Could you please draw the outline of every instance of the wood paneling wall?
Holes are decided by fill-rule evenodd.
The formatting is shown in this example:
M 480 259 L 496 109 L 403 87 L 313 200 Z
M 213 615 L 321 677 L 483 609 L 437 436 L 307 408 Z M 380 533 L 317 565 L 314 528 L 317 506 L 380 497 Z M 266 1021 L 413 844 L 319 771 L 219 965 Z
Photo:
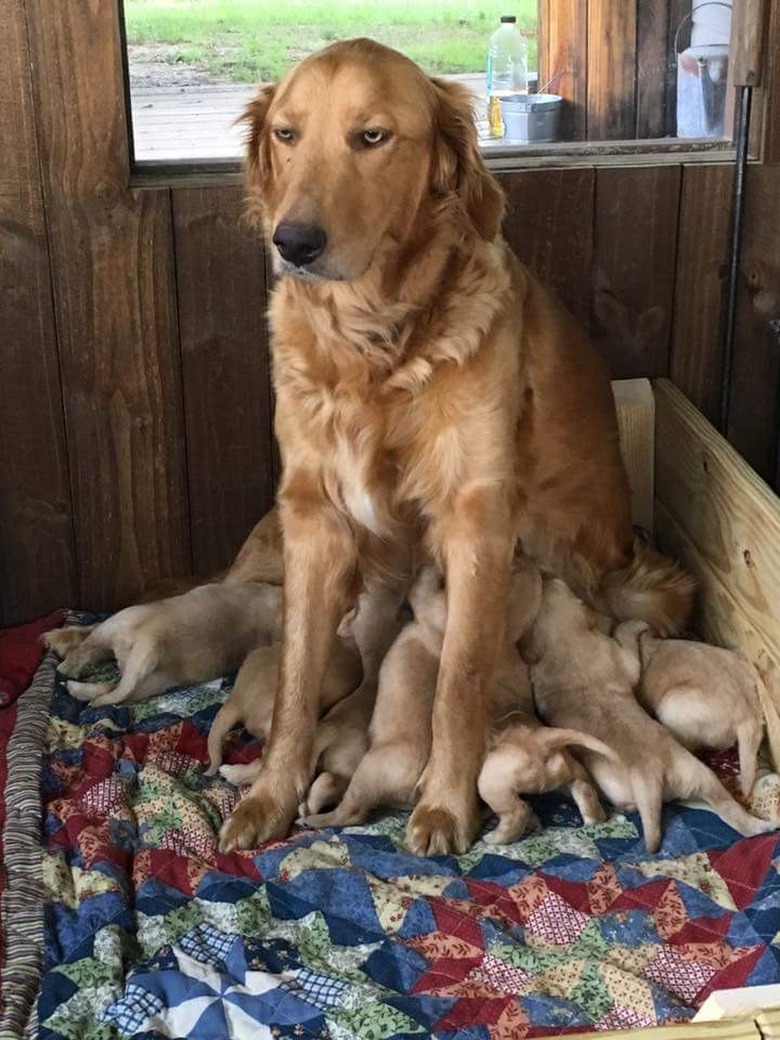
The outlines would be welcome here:
M 211 574 L 229 563 L 248 530 L 273 501 L 275 474 L 266 322 L 267 276 L 261 243 L 241 221 L 241 186 L 130 188 L 115 3 L 69 0 L 52 20 L 46 0 L 0 0 L 0 394 L 4 420 L 0 448 L 0 626 L 20 622 L 64 604 L 105 611 L 126 604 L 157 579 L 188 573 Z M 610 166 L 528 170 L 501 176 L 509 198 L 505 232 L 516 253 L 550 284 L 606 351 L 616 377 L 669 374 L 710 417 L 716 412 L 720 379 L 720 336 L 728 245 L 730 170 L 726 165 L 669 165 L 643 168 Z M 780 166 L 755 166 L 749 173 L 731 434 L 737 446 L 764 476 L 774 472 L 778 353 L 767 324 L 780 313 Z M 663 6 L 650 1 L 637 7 L 636 38 L 639 49 Z M 763 127 L 768 142 L 779 141 L 780 109 Z M 585 33 L 579 0 L 571 4 L 573 33 Z M 551 25 L 544 46 L 554 51 L 567 45 Z M 770 77 L 764 92 L 780 101 L 779 81 Z M 651 107 L 637 78 L 638 111 Z M 780 19 L 780 0 L 771 0 L 773 25 Z M 779 39 L 771 59 L 780 76 Z

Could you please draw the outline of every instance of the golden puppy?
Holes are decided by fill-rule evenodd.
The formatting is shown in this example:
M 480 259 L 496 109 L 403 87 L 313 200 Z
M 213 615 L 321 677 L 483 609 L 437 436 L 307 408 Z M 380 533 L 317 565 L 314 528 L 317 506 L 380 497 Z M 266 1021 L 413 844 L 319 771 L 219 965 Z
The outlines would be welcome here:
M 431 728 L 434 695 L 447 618 L 447 605 L 439 573 L 431 566 L 421 571 L 409 595 L 415 618 L 401 632 L 383 662 L 379 679 L 379 691 L 370 729 L 370 749 L 360 763 L 341 803 L 331 813 L 306 816 L 305 821 L 308 826 L 334 826 L 355 825 L 365 820 L 373 808 L 382 805 L 405 808 L 414 804 L 417 786 L 428 759 L 432 739 Z M 507 618 L 505 644 L 490 690 L 493 716 L 502 716 L 524 704 L 530 709 L 531 697 L 527 671 L 514 645 L 532 619 L 540 599 L 541 581 L 537 568 L 524 568 L 513 577 Z
M 598 738 L 619 755 L 618 761 L 582 748 L 577 753 L 602 791 L 617 806 L 636 806 L 641 818 L 647 852 L 657 852 L 661 841 L 662 801 L 678 799 L 700 799 L 741 835 L 754 835 L 774 829 L 778 824 L 753 817 L 733 799 L 711 770 L 680 745 L 664 727 L 650 717 L 638 703 L 633 691 L 640 678 L 640 662 L 614 639 L 598 630 L 591 612 L 559 579 L 546 579 L 540 610 L 530 637 L 531 675 L 536 703 L 541 716 L 551 725 L 574 728 Z
M 603 820 L 606 816 L 587 772 L 568 750 L 571 745 L 585 748 L 614 760 L 618 757 L 602 741 L 576 730 L 545 726 L 533 715 L 524 711 L 514 711 L 504 718 L 497 727 L 478 779 L 478 789 L 481 797 L 499 818 L 497 826 L 484 837 L 489 844 L 507 844 L 518 840 L 525 830 L 530 814 L 530 808 L 519 796 L 523 794 L 541 794 L 567 785 L 586 825 Z
M 240 722 L 248 732 L 258 740 L 265 740 L 270 732 L 277 689 L 281 649 L 279 643 L 254 649 L 242 664 L 230 695 L 213 720 L 207 742 L 210 766 L 205 775 L 214 775 L 222 763 L 222 746 L 225 735 Z M 334 642 L 323 682 L 320 711 L 324 712 L 355 690 L 361 680 L 363 672 L 358 651 L 354 641 L 337 638 Z M 250 774 L 248 766 L 223 767 L 223 776 L 234 782 L 244 782 Z
M 64 656 L 57 669 L 60 674 L 73 677 L 66 685 L 73 696 L 98 706 L 148 699 L 173 686 L 194 684 L 213 680 L 237 668 L 252 648 L 281 639 L 282 589 L 261 582 L 236 585 L 210 584 L 197 587 L 179 596 L 126 608 L 99 624 L 80 628 L 71 627 L 50 631 L 43 636 L 44 644 Z M 94 665 L 115 657 L 121 676 L 119 683 L 76 681 Z
M 489 686 L 502 642 L 501 620 L 516 542 L 533 557 L 564 572 L 570 581 L 616 618 L 645 618 L 661 631 L 676 631 L 688 614 L 692 586 L 673 565 L 633 539 L 628 492 L 607 368 L 558 301 L 519 263 L 501 239 L 504 194 L 480 158 L 468 90 L 459 84 L 428 77 L 407 58 L 367 39 L 337 43 L 307 59 L 276 85 L 263 88 L 248 108 L 247 166 L 250 209 L 263 223 L 279 276 L 270 304 L 277 431 L 284 467 L 278 499 L 284 555 L 285 617 L 280 692 L 262 774 L 225 829 L 225 846 L 246 848 L 287 831 L 305 790 L 322 680 L 337 624 L 365 579 L 404 582 L 413 547 L 426 551 L 447 575 L 447 627 L 434 697 L 432 746 L 407 834 L 411 847 L 422 854 L 466 849 L 480 825 L 476 781 L 484 756 L 489 725 Z
M 615 637 L 623 647 L 636 655 L 642 669 L 641 680 L 636 690 L 640 701 L 688 750 L 706 748 L 722 750 L 737 744 L 739 753 L 741 789 L 747 797 L 755 784 L 758 752 L 764 732 L 764 718 L 756 686 L 756 676 L 750 663 L 742 656 L 726 649 L 692 641 L 654 638 L 646 625 L 639 622 L 627 622 L 615 629 Z

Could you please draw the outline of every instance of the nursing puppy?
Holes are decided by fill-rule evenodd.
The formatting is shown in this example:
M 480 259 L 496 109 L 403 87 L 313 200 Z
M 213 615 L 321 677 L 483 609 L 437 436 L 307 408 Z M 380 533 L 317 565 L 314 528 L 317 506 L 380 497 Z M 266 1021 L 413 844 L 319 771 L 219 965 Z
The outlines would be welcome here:
M 404 628 L 388 652 L 380 671 L 378 696 L 370 728 L 370 749 L 360 763 L 342 801 L 332 813 L 307 816 L 304 822 L 310 826 L 344 826 L 362 823 L 379 804 L 405 809 L 415 803 L 418 784 L 430 752 L 433 702 L 447 616 L 447 605 L 438 570 L 427 566 L 420 573 L 409 596 L 415 619 Z M 514 645 L 533 617 L 539 602 L 541 583 L 538 569 L 528 566 L 513 576 L 507 620 L 506 646 L 491 686 L 492 711 L 498 717 L 523 704 L 530 706 L 531 700 L 527 674 Z
M 622 646 L 636 657 L 641 666 L 641 680 L 636 691 L 641 704 L 689 750 L 704 748 L 722 750 L 738 744 L 741 788 L 745 797 L 750 794 L 755 783 L 758 751 L 764 733 L 764 720 L 757 690 L 755 673 L 747 659 L 730 650 L 694 641 L 655 638 L 646 625 L 640 622 L 627 622 L 616 628 L 615 637 Z
M 614 760 L 618 759 L 615 753 L 601 741 L 576 730 L 557 728 L 543 725 L 534 715 L 524 711 L 514 711 L 499 723 L 491 740 L 488 753 L 478 779 L 478 789 L 481 797 L 499 818 L 498 824 L 483 839 L 490 844 L 507 844 L 518 840 L 525 831 L 530 815 L 530 808 L 520 795 L 545 793 L 567 785 L 586 825 L 606 819 L 606 815 L 589 776 L 584 768 L 567 748 L 577 746 Z
M 182 595 L 124 609 L 100 624 L 81 628 L 62 628 L 43 634 L 44 645 L 64 656 L 56 671 L 72 678 L 67 684 L 70 694 L 79 700 L 91 702 L 94 707 L 146 700 L 172 687 L 210 681 L 236 669 L 254 647 L 281 639 L 282 588 L 261 583 L 233 584 L 209 584 L 196 587 Z M 78 682 L 93 665 L 115 658 L 121 675 L 119 682 Z
M 620 763 L 586 749 L 576 751 L 604 794 L 617 806 L 636 806 L 641 817 L 647 852 L 657 852 L 661 841 L 661 816 L 663 800 L 702 799 L 728 824 L 743 835 L 755 835 L 775 828 L 777 824 L 754 818 L 734 800 L 712 771 L 681 746 L 664 727 L 650 717 L 636 701 L 633 690 L 640 678 L 639 659 L 595 627 L 592 614 L 559 579 L 545 579 L 541 608 L 528 642 L 531 664 L 531 680 L 539 714 L 551 725 L 575 728 L 595 736 L 617 752 Z
M 210 765 L 205 775 L 214 775 L 222 764 L 222 746 L 225 735 L 239 722 L 256 739 L 265 741 L 271 729 L 281 656 L 281 647 L 279 643 L 254 649 L 240 668 L 231 694 L 215 716 L 210 729 L 207 743 Z M 362 678 L 362 668 L 358 651 L 354 641 L 338 638 L 334 642 L 324 680 L 319 712 L 325 712 L 356 689 Z M 244 783 L 259 773 L 259 762 L 247 765 L 227 766 L 222 768 L 222 775 L 235 783 Z

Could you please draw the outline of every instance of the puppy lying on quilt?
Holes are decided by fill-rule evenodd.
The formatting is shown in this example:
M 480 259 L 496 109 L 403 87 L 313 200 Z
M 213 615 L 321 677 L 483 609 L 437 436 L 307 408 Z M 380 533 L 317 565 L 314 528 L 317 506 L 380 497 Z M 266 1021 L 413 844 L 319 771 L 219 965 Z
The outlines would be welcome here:
M 620 755 L 620 763 L 583 748 L 577 752 L 604 794 L 617 806 L 637 808 L 641 817 L 647 851 L 653 853 L 660 847 L 662 802 L 676 799 L 700 799 L 743 836 L 754 835 L 774 829 L 778 824 L 753 817 L 734 800 L 712 771 L 685 749 L 661 724 L 652 719 L 638 703 L 633 692 L 640 678 L 640 663 L 615 640 L 596 629 L 592 612 L 558 579 L 545 579 L 542 604 L 529 641 L 532 686 L 539 714 L 551 725 L 577 728 L 605 742 Z
M 252 648 L 281 640 L 282 588 L 258 582 L 242 584 L 209 584 L 196 587 L 182 595 L 126 608 L 97 625 L 56 629 L 43 635 L 44 644 L 63 657 L 57 672 L 71 678 L 67 685 L 72 696 L 96 706 L 115 705 L 127 701 L 140 701 L 158 695 L 170 687 L 210 681 L 238 668 Z M 121 676 L 119 682 L 83 682 L 79 679 L 95 665 L 115 657 Z
M 363 822 L 373 808 L 382 805 L 404 808 L 414 805 L 418 783 L 430 751 L 433 702 L 447 616 L 446 600 L 439 573 L 434 567 L 426 567 L 420 573 L 409 595 L 415 618 L 401 632 L 387 654 L 379 675 L 379 690 L 370 728 L 370 749 L 360 763 L 340 804 L 333 812 L 306 816 L 303 821 L 310 826 L 335 826 L 352 825 Z M 492 709 L 496 716 L 502 716 L 524 703 L 530 705 L 530 691 L 527 674 L 514 645 L 530 623 L 538 604 L 539 575 L 535 567 L 527 567 L 513 576 L 507 621 L 506 645 L 490 688 Z
M 615 637 L 624 648 L 635 655 L 643 670 L 637 692 L 640 703 L 689 750 L 703 748 L 721 750 L 738 745 L 741 788 L 744 795 L 749 796 L 755 783 L 758 751 L 763 737 L 764 719 L 756 684 L 756 675 L 750 662 L 742 655 L 726 649 L 694 641 L 655 638 L 645 623 L 628 621 L 616 628 Z

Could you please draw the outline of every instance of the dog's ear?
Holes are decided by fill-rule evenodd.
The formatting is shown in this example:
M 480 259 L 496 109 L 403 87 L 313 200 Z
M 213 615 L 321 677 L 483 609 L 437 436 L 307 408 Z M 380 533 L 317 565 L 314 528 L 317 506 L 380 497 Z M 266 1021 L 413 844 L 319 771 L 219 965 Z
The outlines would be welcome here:
M 247 125 L 245 161 L 248 186 L 251 191 L 262 191 L 269 173 L 269 161 L 267 141 L 264 135 L 265 121 L 276 90 L 276 85 L 269 85 L 261 88 L 255 97 L 250 101 L 237 121 Z
M 487 169 L 480 154 L 473 112 L 472 96 L 469 90 L 458 82 L 431 77 L 435 93 L 434 136 L 431 183 L 434 194 L 442 196 L 453 195 L 457 196 L 465 216 L 479 236 L 488 241 L 496 237 L 500 229 L 505 207 L 505 196 L 497 181 Z

